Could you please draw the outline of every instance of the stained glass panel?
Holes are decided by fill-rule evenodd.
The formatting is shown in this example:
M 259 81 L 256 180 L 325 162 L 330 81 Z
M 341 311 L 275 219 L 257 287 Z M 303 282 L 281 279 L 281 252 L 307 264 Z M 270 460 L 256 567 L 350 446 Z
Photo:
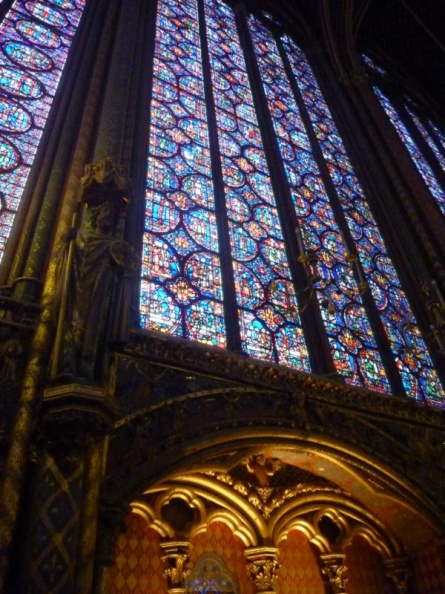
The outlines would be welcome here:
M 442 154 L 445 154 L 445 135 L 442 130 L 435 125 L 430 119 L 428 123 L 433 133 L 440 144 L 440 147 Z
M 285 364 L 302 369 L 309 370 L 308 356 L 297 308 L 297 303 L 286 254 L 286 249 L 255 109 L 242 50 L 237 36 L 233 12 L 222 2 L 215 0 L 205 0 L 207 30 L 223 177 L 227 204 L 232 255 L 243 349 L 248 353 L 258 358 Z
M 414 123 L 420 133 L 429 146 L 437 162 L 445 173 L 445 154 L 444 150 L 445 146 L 441 146 L 441 135 L 439 130 L 435 127 L 433 128 L 435 135 L 433 136 L 428 128 L 424 125 L 420 119 L 409 106 L 406 106 L 407 111 Z M 443 200 L 441 206 L 442 212 L 445 212 L 445 193 L 442 191 L 442 196 Z
M 33 1 L 16 0 L 0 25 L 0 208 L 0 260 L 3 255 L 5 247 L 25 186 L 72 41 L 83 11 L 85 0 L 60 1 L 48 3 Z
M 436 200 L 443 214 L 445 214 L 445 192 L 439 183 L 427 160 L 410 133 L 408 129 L 400 117 L 396 109 L 386 94 L 375 84 L 373 88 L 375 94 L 397 132 L 397 133 L 409 152 L 414 164 L 418 170 L 431 193 Z M 432 136 L 407 104 L 407 109 L 419 131 L 425 139 L 438 160 L 441 167 L 445 170 L 445 158 Z M 386 75 L 385 71 L 366 55 L 363 55 L 362 58 L 365 64 L 372 70 L 382 75 Z M 436 136 L 440 139 L 442 135 L 436 127 L 433 127 Z
M 321 278 L 316 285 L 316 293 L 319 302 L 335 365 L 339 373 L 350 383 L 388 392 L 389 387 L 377 347 L 362 302 L 358 287 L 347 260 L 348 255 L 312 150 L 300 112 L 297 105 L 273 36 L 258 19 L 251 17 L 249 21 L 250 30 L 273 123 L 291 191 L 298 222 L 306 250 L 316 254 L 318 259 L 317 270 Z
M 369 284 L 370 290 L 382 321 L 398 368 L 408 395 L 422 401 L 440 403 L 445 395 L 422 336 L 387 250 L 377 224 L 365 198 L 331 114 L 315 80 L 314 74 L 304 55 L 291 39 L 287 37 L 283 39 L 296 78 L 327 165 L 351 233 L 355 241 L 362 266 Z
M 436 200 L 443 214 L 445 214 L 445 193 L 436 178 L 432 170 L 425 157 L 418 147 L 402 120 L 388 98 L 376 85 L 373 89 L 382 106 L 397 132 L 399 136 L 409 152 L 414 163 L 431 193 Z
M 197 7 L 196 0 L 159 1 L 157 19 L 146 190 L 145 233 L 144 237 L 141 306 L 142 326 L 163 331 L 222 347 L 226 346 L 221 271 L 212 177 L 206 107 L 204 99 L 204 88 Z

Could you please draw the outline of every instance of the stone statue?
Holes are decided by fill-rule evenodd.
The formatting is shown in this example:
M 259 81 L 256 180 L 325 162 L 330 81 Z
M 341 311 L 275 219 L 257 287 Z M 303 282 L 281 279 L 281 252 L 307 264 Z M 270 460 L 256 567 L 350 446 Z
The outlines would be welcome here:
M 59 274 L 59 284 L 62 295 L 60 301 L 66 305 L 59 307 L 59 312 L 65 312 L 58 324 L 64 324 L 64 330 L 57 376 L 62 376 L 66 379 L 78 380 L 99 381 L 107 344 L 113 340 L 121 340 L 125 337 L 116 335 L 113 319 L 128 320 L 129 300 L 128 291 L 122 290 L 122 284 L 136 266 L 137 260 L 130 245 L 121 239 L 124 216 L 128 201 L 128 181 L 121 169 L 113 160 L 107 159 L 95 165 L 87 167 L 85 175 L 82 179 L 82 198 L 85 208 L 79 230 L 73 229 L 69 235 L 61 268 L 66 274 Z M 120 323 L 120 329 L 126 325 Z

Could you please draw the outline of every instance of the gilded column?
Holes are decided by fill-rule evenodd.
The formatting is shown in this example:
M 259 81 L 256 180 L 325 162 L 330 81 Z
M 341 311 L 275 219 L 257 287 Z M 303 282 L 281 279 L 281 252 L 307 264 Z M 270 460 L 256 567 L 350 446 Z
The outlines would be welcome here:
M 165 567 L 163 574 L 166 580 L 169 594 L 185 594 L 186 590 L 185 581 L 189 575 L 191 570 L 187 568 L 191 544 L 187 542 L 172 541 L 161 543 L 161 548 L 163 552 L 162 560 L 163 560 Z
M 321 568 L 321 572 L 328 587 L 331 594 L 346 594 L 346 585 L 348 578 L 347 576 L 348 570 L 344 562 L 345 558 L 345 554 L 325 554 L 320 556 Z
M 259 547 L 245 550 L 245 554 L 247 561 L 247 568 L 250 573 L 251 578 L 255 584 L 257 592 L 264 594 L 275 594 L 275 583 L 280 566 L 277 560 L 278 549 L 271 547 Z

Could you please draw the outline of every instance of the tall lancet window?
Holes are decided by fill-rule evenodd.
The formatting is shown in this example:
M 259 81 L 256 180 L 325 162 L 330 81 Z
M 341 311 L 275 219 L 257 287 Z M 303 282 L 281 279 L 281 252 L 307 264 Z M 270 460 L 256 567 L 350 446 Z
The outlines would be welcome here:
M 409 153 L 415 166 L 419 172 L 430 192 L 435 199 L 441 211 L 445 216 L 445 136 L 430 120 L 424 121 L 417 115 L 413 105 L 403 96 L 397 107 L 388 93 L 378 84 L 374 84 L 373 89 L 376 96 Z M 387 76 L 384 70 L 376 65 L 370 58 L 365 56 L 364 60 L 367 65 L 376 75 L 377 81 L 383 82 Z
M 53 0 L 46 2 L 35 0 L 16 0 L 0 25 L 0 256 L 1 260 L 38 146 L 72 41 L 83 11 L 85 0 Z
M 246 353 L 252 357 L 310 371 L 317 357 L 310 334 L 316 329 L 338 375 L 348 383 L 388 393 L 408 396 L 440 406 L 445 396 L 422 335 L 332 116 L 303 52 L 265 16 L 235 14 L 223 0 L 158 0 L 149 133 L 141 312 L 143 327 Z

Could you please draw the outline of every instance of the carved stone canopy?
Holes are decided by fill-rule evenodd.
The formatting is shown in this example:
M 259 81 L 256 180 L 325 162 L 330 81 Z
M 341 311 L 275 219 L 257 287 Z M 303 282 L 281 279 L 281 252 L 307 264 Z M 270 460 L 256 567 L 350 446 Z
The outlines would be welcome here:
M 112 158 L 106 158 L 99 162 L 86 166 L 84 175 L 81 180 L 82 192 L 82 201 L 91 207 L 95 207 L 107 201 L 113 201 L 119 209 L 125 210 L 126 206 L 129 201 L 130 187 L 130 183 L 125 168 L 120 165 Z

